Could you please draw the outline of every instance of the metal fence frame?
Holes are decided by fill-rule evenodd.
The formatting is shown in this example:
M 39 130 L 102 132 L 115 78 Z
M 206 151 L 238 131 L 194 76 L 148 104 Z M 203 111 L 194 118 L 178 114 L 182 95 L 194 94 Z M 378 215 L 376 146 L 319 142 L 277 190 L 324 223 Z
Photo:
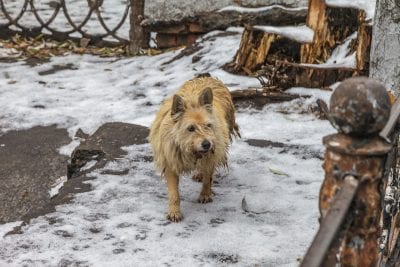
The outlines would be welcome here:
M 116 46 L 127 45 L 132 54 L 137 54 L 140 48 L 146 48 L 149 36 L 140 24 L 144 18 L 144 0 L 128 0 L 123 14 L 118 24 L 112 28 L 108 27 L 104 19 L 100 9 L 104 0 L 87 0 L 89 9 L 83 20 L 79 23 L 75 23 L 72 19 L 67 7 L 65 0 L 60 0 L 56 2 L 53 12 L 49 19 L 45 20 L 41 17 L 35 5 L 35 0 L 25 0 L 21 9 L 18 14 L 13 18 L 9 11 L 4 4 L 5 0 L 0 0 L 0 12 L 2 12 L 8 21 L 6 24 L 0 24 L 0 38 L 8 38 L 13 35 L 18 34 L 27 37 L 35 37 L 41 34 L 49 38 L 59 41 L 73 40 L 78 41 L 83 38 L 89 39 L 89 44 L 99 46 Z M 83 30 L 92 16 L 96 16 L 101 26 L 105 30 L 105 34 L 92 34 L 88 33 Z M 62 12 L 72 29 L 67 31 L 61 31 L 52 27 L 52 23 Z M 33 14 L 40 26 L 32 27 L 28 27 L 18 23 L 29 10 Z M 129 39 L 126 39 L 118 35 L 117 32 L 127 20 L 129 15 L 130 22 Z M 79 33 L 82 37 L 74 37 L 70 35 Z M 108 37 L 112 37 L 114 41 L 104 40 Z M 47 30 L 51 34 L 44 34 L 42 30 Z M 19 30 L 13 30 L 9 28 L 15 26 Z

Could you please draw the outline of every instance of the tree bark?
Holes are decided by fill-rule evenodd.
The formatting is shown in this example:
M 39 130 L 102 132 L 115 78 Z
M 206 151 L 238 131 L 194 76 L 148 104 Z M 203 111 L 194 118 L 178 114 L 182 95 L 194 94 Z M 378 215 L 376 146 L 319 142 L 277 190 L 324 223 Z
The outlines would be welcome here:
M 204 33 L 215 30 L 224 30 L 232 26 L 243 26 L 247 24 L 254 25 L 288 26 L 304 23 L 307 15 L 307 9 L 289 9 L 278 7 L 272 7 L 272 8 L 264 11 L 243 13 L 234 11 L 227 11 L 217 12 L 219 11 L 197 13 L 195 16 L 189 17 L 185 17 L 181 19 L 172 20 L 168 21 L 162 20 L 146 19 L 142 25 L 152 32 L 158 32 L 163 33 L 175 27 L 183 27 L 186 32 L 190 32 L 190 25 L 197 25 L 198 31 Z
M 400 94 L 400 18 L 400 2 L 392 0 L 377 0 L 377 7 L 375 15 L 372 37 L 371 53 L 370 76 L 380 81 L 398 97 Z
M 144 19 L 144 10 L 145 0 L 131 0 L 130 21 L 130 34 L 129 32 L 130 43 L 128 48 L 129 54 L 134 55 L 139 54 L 141 48 L 147 48 L 149 40 L 149 32 L 143 27 L 142 27 L 141 23 Z
M 300 42 L 289 38 L 279 34 L 265 32 L 261 30 L 254 29 L 250 26 L 246 26 L 242 36 L 239 48 L 233 60 L 225 65 L 223 68 L 229 72 L 251 75 L 256 71 L 259 70 L 262 65 L 267 64 L 274 65 L 275 60 L 282 60 L 290 62 L 296 62 L 300 60 Z
M 314 36 L 312 44 L 303 44 L 301 48 L 301 63 L 319 64 L 326 61 L 331 55 L 335 47 L 343 42 L 344 39 L 353 33 L 358 29 L 360 23 L 358 13 L 363 12 L 357 9 L 349 8 L 331 7 L 326 5 L 324 0 L 309 0 L 309 8 L 306 25 L 314 31 Z

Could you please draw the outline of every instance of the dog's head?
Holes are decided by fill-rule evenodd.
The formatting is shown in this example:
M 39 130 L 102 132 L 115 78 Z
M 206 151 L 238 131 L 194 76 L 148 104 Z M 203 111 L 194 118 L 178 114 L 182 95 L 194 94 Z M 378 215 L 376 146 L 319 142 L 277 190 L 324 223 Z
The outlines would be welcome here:
M 185 99 L 179 95 L 174 95 L 172 103 L 171 112 L 172 119 L 175 123 L 174 127 L 176 142 L 183 151 L 194 154 L 199 158 L 208 153 L 213 153 L 215 148 L 215 129 L 213 111 L 213 94 L 211 88 L 204 88 L 197 99 Z

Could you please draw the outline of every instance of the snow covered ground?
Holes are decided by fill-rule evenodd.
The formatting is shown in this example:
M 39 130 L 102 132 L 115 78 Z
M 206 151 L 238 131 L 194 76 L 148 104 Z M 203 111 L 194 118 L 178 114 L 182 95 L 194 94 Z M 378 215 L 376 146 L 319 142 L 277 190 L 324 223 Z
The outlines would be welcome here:
M 230 150 L 229 171 L 220 170 L 216 178 L 214 202 L 204 205 L 196 202 L 201 185 L 184 176 L 181 183 L 182 209 L 185 219 L 180 223 L 169 223 L 165 218 L 167 195 L 165 183 L 155 171 L 151 162 L 146 162 L 144 158 L 152 153 L 148 144 L 125 147 L 129 155 L 108 164 L 105 169 L 120 170 L 129 169 L 129 173 L 121 176 L 105 174 L 100 170 L 92 172 L 92 191 L 75 195 L 73 203 L 58 206 L 56 212 L 34 219 L 27 225 L 22 227 L 23 234 L 3 235 L 20 222 L 0 225 L 0 266 L 209 266 L 235 264 L 242 266 L 297 266 L 318 228 L 318 192 L 323 176 L 320 157 L 323 151 L 322 136 L 335 132 L 328 122 L 317 119 L 309 110 L 317 98 L 329 99 L 329 92 L 315 89 L 292 88 L 291 92 L 312 95 L 312 98 L 303 98 L 284 103 L 269 105 L 260 110 L 250 108 L 239 109 L 237 115 L 243 138 L 235 141 Z M 215 31 L 205 36 L 200 51 L 167 64 L 180 51 L 174 51 L 152 57 L 146 56 L 122 59 L 102 58 L 86 55 L 71 55 L 51 58 L 50 62 L 31 67 L 23 61 L 0 64 L 0 132 L 42 125 L 56 124 L 68 129 L 71 138 L 79 128 L 88 133 L 92 133 L 105 122 L 120 121 L 149 126 L 163 98 L 171 94 L 183 83 L 197 74 L 207 72 L 223 81 L 231 90 L 259 85 L 256 79 L 231 75 L 221 70 L 221 66 L 232 59 L 240 41 L 240 29 L 237 33 L 226 37 Z M 300 146 L 305 149 L 277 148 L 263 148 L 249 145 L 246 140 L 251 138 L 267 140 Z M 253 213 L 243 212 L 241 205 L 244 196 Z M 69 153 L 78 143 L 76 139 L 70 146 L 61 148 L 60 152 Z M 194 55 L 202 57 L 200 61 L 191 63 Z M 51 71 L 61 66 L 63 70 Z

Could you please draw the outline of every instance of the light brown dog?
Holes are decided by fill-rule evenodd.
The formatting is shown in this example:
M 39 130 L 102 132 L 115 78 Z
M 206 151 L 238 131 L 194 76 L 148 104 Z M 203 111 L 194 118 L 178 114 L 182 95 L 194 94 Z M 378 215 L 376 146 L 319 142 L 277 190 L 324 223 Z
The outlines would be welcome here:
M 227 151 L 233 136 L 240 136 L 238 127 L 235 121 L 235 110 L 230 93 L 221 81 L 208 77 L 193 79 L 185 83 L 174 96 L 165 100 L 156 116 L 150 131 L 150 141 L 153 151 L 155 164 L 166 178 L 168 190 L 169 204 L 168 219 L 177 222 L 183 218 L 180 210 L 179 183 L 179 175 L 196 171 L 194 178 L 201 179 L 203 183 L 202 189 L 198 199 L 200 203 L 212 202 L 212 176 L 216 167 L 227 166 Z

